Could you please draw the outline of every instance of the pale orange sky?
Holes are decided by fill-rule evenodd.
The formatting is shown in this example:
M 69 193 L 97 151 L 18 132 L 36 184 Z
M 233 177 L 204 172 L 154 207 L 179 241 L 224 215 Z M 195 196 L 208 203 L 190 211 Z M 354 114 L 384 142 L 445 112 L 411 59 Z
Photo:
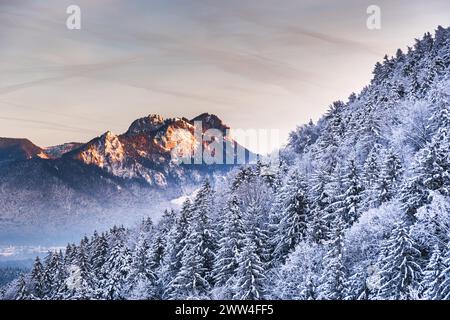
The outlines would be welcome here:
M 358 92 L 369 82 L 374 65 L 386 53 L 393 55 L 398 47 L 404 49 L 425 32 L 433 32 L 438 25 L 449 26 L 450 2 L 446 0 L 412 1 L 400 0 L 367 1 L 361 0 L 326 1 L 322 0 L 249 0 L 243 1 L 137 0 L 47 0 L 0 0 L 0 136 L 28 138 L 39 145 L 46 146 L 72 141 L 86 141 L 108 130 L 118 133 L 124 132 L 133 120 L 151 113 L 157 113 L 167 117 L 193 117 L 203 112 L 215 113 L 233 128 L 277 129 L 281 131 L 281 144 L 285 141 L 290 130 L 310 119 L 316 120 L 333 101 L 347 98 L 352 91 Z M 78 4 L 82 11 L 82 30 L 66 30 L 66 9 L 69 4 Z M 366 8 L 373 3 L 381 7 L 382 30 L 367 30 L 366 25 Z

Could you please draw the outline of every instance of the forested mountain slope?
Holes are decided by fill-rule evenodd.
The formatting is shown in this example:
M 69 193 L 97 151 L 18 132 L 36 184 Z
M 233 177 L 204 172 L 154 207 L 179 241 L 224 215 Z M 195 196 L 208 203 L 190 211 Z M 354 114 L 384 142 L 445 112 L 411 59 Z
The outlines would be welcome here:
M 44 262 L 37 260 L 31 273 L 4 288 L 4 299 L 183 299 L 187 298 L 242 299 L 450 299 L 450 28 L 439 27 L 435 36 L 427 34 L 405 53 L 400 51 L 375 66 L 373 81 L 357 95 L 352 94 L 347 102 L 334 102 L 327 113 L 317 124 L 311 123 L 300 127 L 292 133 L 288 147 L 281 152 L 283 161 L 275 174 L 269 174 L 266 165 L 246 166 L 229 174 L 227 182 L 213 187 L 206 181 L 193 201 L 187 200 L 180 212 L 167 211 L 156 225 L 147 219 L 134 229 L 114 228 L 108 232 L 83 239 L 78 245 L 69 245 L 65 253 L 50 253 Z

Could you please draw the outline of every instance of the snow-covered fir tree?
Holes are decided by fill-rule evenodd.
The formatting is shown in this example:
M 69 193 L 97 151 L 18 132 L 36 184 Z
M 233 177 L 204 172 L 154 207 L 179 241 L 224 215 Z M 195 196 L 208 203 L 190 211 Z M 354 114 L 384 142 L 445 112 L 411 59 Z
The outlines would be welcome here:
M 415 293 L 419 288 L 421 277 L 421 268 L 419 264 L 420 256 L 421 255 L 415 243 L 411 238 L 409 234 L 409 229 L 404 222 L 399 222 L 393 230 L 391 236 L 386 241 L 383 248 L 379 263 L 380 272 L 382 277 L 381 286 L 378 293 L 380 298 L 387 299 L 410 299 L 414 297 Z
M 309 212 L 309 206 L 307 200 L 307 193 L 304 184 L 304 177 L 300 176 L 297 170 L 294 170 L 290 175 L 284 187 L 280 190 L 278 195 L 281 205 L 279 215 L 279 220 L 273 241 L 275 249 L 273 255 L 274 260 L 283 262 L 285 258 L 295 247 L 299 243 L 307 236 L 307 216 Z
M 239 254 L 242 250 L 244 238 L 245 238 L 244 224 L 242 214 L 238 202 L 237 197 L 233 196 L 230 200 L 223 214 L 223 222 L 224 224 L 218 245 L 219 248 L 216 256 L 214 268 L 215 272 L 214 280 L 217 286 L 230 286 L 230 280 L 233 280 L 237 272 Z
M 392 150 L 388 150 L 385 155 L 384 160 L 382 164 L 381 171 L 380 175 L 376 184 L 377 197 L 375 201 L 377 201 L 379 205 L 392 199 L 396 190 L 400 184 L 402 173 L 402 165 L 401 161 L 396 153 Z
M 192 208 L 192 214 L 187 231 L 186 237 L 184 242 L 185 246 L 182 252 L 181 265 L 179 270 L 171 284 L 174 290 L 171 294 L 172 298 L 197 298 L 207 296 L 209 290 L 213 279 L 213 267 L 215 256 L 215 233 L 210 222 L 209 214 L 212 210 L 212 202 L 213 192 L 210 184 L 207 180 L 198 193 L 194 201 Z
M 234 286 L 234 294 L 233 298 L 239 300 L 258 300 L 263 299 L 265 294 L 264 289 L 264 280 L 265 278 L 263 265 L 261 260 L 257 253 L 257 249 L 256 245 L 251 237 L 247 237 L 244 242 L 244 245 L 242 251 L 239 255 L 238 264 Z
M 343 240 L 345 226 L 344 217 L 340 214 L 335 220 L 330 241 L 328 245 L 328 251 L 324 258 L 324 273 L 320 280 L 320 285 L 318 291 L 318 299 L 335 300 L 339 300 L 344 298 L 345 287 L 347 280 L 346 268 L 344 264 L 344 238 Z
M 159 281 L 163 290 L 162 297 L 166 299 L 170 298 L 174 290 L 173 281 L 181 267 L 181 260 L 183 256 L 184 249 L 186 248 L 186 241 L 188 234 L 189 223 L 192 217 L 192 204 L 190 200 L 186 199 L 173 225 L 167 233 L 167 245 L 168 247 L 163 258 L 163 265 L 161 269 L 161 274 Z
M 439 286 L 436 297 L 439 299 L 448 300 L 450 299 L 450 243 L 445 250 L 445 255 L 443 261 L 443 265 L 442 267 L 443 269 L 437 279 L 437 283 Z
M 101 284 L 100 291 L 100 298 L 107 299 L 124 299 L 124 288 L 129 275 L 132 263 L 131 254 L 130 250 L 127 246 L 123 239 L 117 238 L 112 245 L 109 256 L 103 267 L 105 277 Z
M 423 272 L 423 278 L 421 282 L 422 292 L 422 298 L 426 300 L 438 300 L 442 299 L 440 292 L 441 283 L 440 282 L 441 278 L 440 277 L 443 271 L 445 270 L 444 265 L 443 256 L 441 250 L 437 244 L 434 249 L 430 259 L 426 267 Z
M 31 299 L 40 299 L 44 298 L 45 293 L 44 280 L 44 268 L 38 256 L 35 260 L 33 268 L 31 272 L 30 295 Z
M 158 291 L 157 284 L 157 278 L 155 270 L 154 260 L 149 256 L 150 248 L 148 241 L 147 241 L 145 233 L 141 233 L 134 249 L 131 255 L 131 261 L 130 270 L 124 284 L 127 288 L 127 298 L 132 299 L 156 299 Z

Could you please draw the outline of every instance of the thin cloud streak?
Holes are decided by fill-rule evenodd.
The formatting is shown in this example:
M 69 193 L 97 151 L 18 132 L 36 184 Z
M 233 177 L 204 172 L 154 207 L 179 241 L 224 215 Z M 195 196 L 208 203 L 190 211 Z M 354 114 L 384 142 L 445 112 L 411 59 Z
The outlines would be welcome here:
M 121 124 L 114 122 L 109 121 L 107 122 L 103 121 L 100 119 L 96 119 L 82 116 L 71 113 L 67 113 L 51 111 L 39 108 L 35 106 L 32 106 L 14 103 L 9 102 L 0 100 L 0 104 L 7 105 L 11 106 L 11 107 L 24 109 L 31 110 L 44 114 L 49 115 L 54 115 L 59 117 L 63 117 L 69 119 L 77 119 L 83 121 L 87 121 L 93 123 L 101 123 L 109 125 L 121 125 Z
M 140 58 L 134 56 L 123 59 L 120 59 L 102 63 L 84 65 L 80 65 L 73 67 L 66 66 L 62 71 L 63 74 L 55 76 L 43 78 L 31 81 L 21 83 L 1 88 L 0 89 L 0 95 L 3 95 L 30 88 L 37 86 L 40 86 L 70 79 L 76 77 L 85 76 L 90 73 L 99 71 L 103 71 L 112 68 L 121 67 L 127 64 L 134 63 Z
M 0 116 L 0 120 L 8 121 L 21 122 L 39 124 L 48 125 L 54 127 L 56 131 L 68 132 L 87 133 L 94 134 L 99 133 L 95 130 L 90 129 L 64 125 L 58 123 L 47 121 L 30 119 L 24 118 L 10 117 Z

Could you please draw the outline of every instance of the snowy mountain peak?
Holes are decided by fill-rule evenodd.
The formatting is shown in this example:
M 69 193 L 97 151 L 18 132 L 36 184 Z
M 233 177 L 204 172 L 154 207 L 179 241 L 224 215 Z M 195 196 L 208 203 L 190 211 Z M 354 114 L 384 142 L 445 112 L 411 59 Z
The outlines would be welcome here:
M 170 177 L 185 180 L 188 171 L 194 171 L 172 164 L 172 153 L 175 148 L 183 154 L 191 154 L 201 146 L 206 150 L 210 150 L 208 142 L 199 141 L 195 134 L 195 122 L 202 121 L 202 132 L 211 129 L 217 129 L 224 132 L 229 128 L 215 115 L 204 113 L 190 120 L 186 118 L 174 118 L 164 119 L 161 115 L 151 114 L 146 117 L 135 120 L 125 134 L 117 135 L 109 131 L 78 148 L 64 155 L 64 157 L 74 159 L 89 165 L 94 165 L 119 178 L 144 180 L 148 185 L 166 185 Z
M 71 143 L 67 143 L 60 145 L 53 146 L 42 148 L 44 149 L 46 154 L 51 158 L 58 158 L 62 157 L 62 155 L 82 146 L 83 144 L 84 143 L 73 142 L 69 142 Z
M 91 141 L 91 142 L 84 146 L 77 155 L 78 159 L 87 164 L 91 164 L 96 165 L 101 168 L 105 168 L 110 169 L 109 171 L 113 173 L 117 167 L 121 164 L 124 159 L 125 153 L 124 148 L 119 139 L 118 136 L 109 131 L 108 131 L 100 137 Z
M 230 128 L 230 127 L 223 123 L 223 121 L 217 116 L 213 114 L 205 113 L 202 114 L 196 117 L 191 120 L 191 124 L 197 121 L 201 121 L 202 122 L 203 130 L 214 129 L 218 129 L 222 131 L 224 131 Z
M 117 138 L 117 134 L 116 136 L 113 132 L 110 131 L 108 131 L 104 133 L 101 137 L 104 141 L 112 141 L 116 139 Z
M 154 114 L 150 114 L 149 116 L 135 120 L 131 125 L 126 133 L 131 135 L 134 134 L 149 133 L 153 131 L 157 130 L 164 124 L 164 120 L 166 120 L 160 115 Z

